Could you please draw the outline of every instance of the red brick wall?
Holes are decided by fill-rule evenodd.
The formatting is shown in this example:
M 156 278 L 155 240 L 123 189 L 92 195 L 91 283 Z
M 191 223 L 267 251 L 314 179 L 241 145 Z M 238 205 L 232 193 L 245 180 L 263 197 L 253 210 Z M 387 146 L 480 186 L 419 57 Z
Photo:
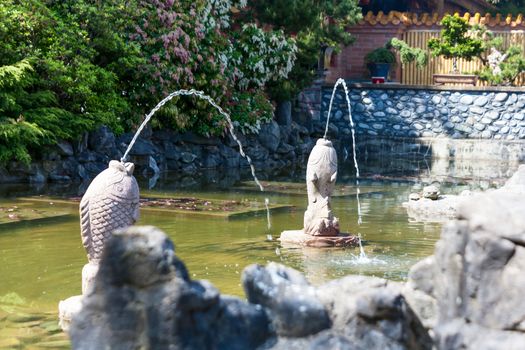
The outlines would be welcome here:
M 405 29 L 405 25 L 377 25 L 363 24 L 348 29 L 356 39 L 353 45 L 343 48 L 339 54 L 332 56 L 331 65 L 327 72 L 326 79 L 327 82 L 335 82 L 338 78 L 353 79 L 365 79 L 369 78 L 369 73 L 364 63 L 364 58 L 366 54 L 372 50 L 383 46 L 389 40 L 394 37 L 401 38 Z M 389 74 L 392 81 L 401 75 L 398 71 L 401 67 L 397 67 Z
M 356 39 L 353 45 L 343 48 L 339 54 L 333 56 L 330 64 L 325 70 L 325 82 L 332 83 L 339 78 L 358 80 L 366 80 L 370 78 L 364 63 L 364 58 L 367 53 L 376 48 L 381 47 L 390 39 L 394 37 L 401 38 L 406 31 L 413 29 L 424 30 L 439 29 L 439 23 L 442 17 L 437 14 L 424 14 L 404 13 L 393 11 L 387 14 L 380 12 L 376 14 L 369 12 L 360 23 L 347 29 Z M 465 13 L 462 17 L 472 24 L 482 24 L 487 26 L 489 30 L 499 31 L 525 30 L 525 25 L 522 14 L 514 18 L 511 14 L 506 16 L 485 14 L 485 15 Z M 399 81 L 401 74 L 401 66 L 398 62 L 396 67 L 390 74 L 390 80 Z

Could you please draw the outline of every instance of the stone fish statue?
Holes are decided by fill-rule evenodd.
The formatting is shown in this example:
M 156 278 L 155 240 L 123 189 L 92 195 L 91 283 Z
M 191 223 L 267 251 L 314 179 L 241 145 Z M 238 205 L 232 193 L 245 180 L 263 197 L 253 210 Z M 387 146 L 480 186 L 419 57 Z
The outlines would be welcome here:
M 306 177 L 308 200 L 308 206 L 304 216 L 304 233 L 316 236 L 337 236 L 340 232 L 338 219 L 333 216 L 331 209 L 331 196 L 334 189 L 337 176 L 337 156 L 331 141 L 324 139 L 318 139 L 309 157 L 307 166 Z
M 132 225 L 139 219 L 139 188 L 136 180 L 133 176 L 134 164 L 111 160 L 108 168 L 95 177 L 80 202 L 81 232 L 82 242 L 87 252 L 89 263 L 99 263 L 105 242 L 109 239 L 114 230 Z

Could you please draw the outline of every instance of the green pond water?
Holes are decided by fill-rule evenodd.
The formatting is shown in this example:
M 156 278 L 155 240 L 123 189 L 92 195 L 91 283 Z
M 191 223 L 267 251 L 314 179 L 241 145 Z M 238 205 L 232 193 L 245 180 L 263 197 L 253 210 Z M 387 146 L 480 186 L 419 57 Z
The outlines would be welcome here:
M 145 210 L 141 212 L 140 225 L 154 225 L 162 229 L 175 243 L 176 253 L 185 263 L 193 279 L 209 279 L 222 293 L 243 296 L 240 280 L 242 270 L 251 263 L 265 264 L 271 261 L 279 262 L 302 271 L 314 285 L 349 274 L 367 274 L 397 280 L 404 280 L 410 267 L 416 262 L 433 253 L 434 244 L 439 237 L 440 223 L 411 222 L 401 205 L 419 185 L 439 178 L 444 193 L 458 193 L 465 188 L 480 189 L 499 186 L 517 166 L 505 164 L 491 172 L 491 176 L 476 174 L 476 167 L 461 171 L 460 175 L 449 172 L 434 174 L 430 168 L 400 166 L 389 173 L 365 166 L 360 184 L 360 199 L 363 223 L 357 226 L 357 208 L 354 172 L 350 165 L 342 167 L 337 185 L 337 195 L 333 199 L 333 211 L 339 218 L 342 230 L 362 236 L 366 243 L 364 249 L 369 259 L 368 263 L 359 263 L 359 248 L 341 249 L 292 248 L 281 247 L 277 239 L 282 230 L 301 229 L 306 202 L 304 170 L 274 176 L 268 175 L 263 183 L 269 185 L 266 193 L 258 192 L 249 177 L 218 172 L 202 175 L 204 182 L 197 176 L 183 178 L 167 175 L 149 190 L 147 181 L 141 182 L 141 193 L 149 196 L 192 197 L 211 200 L 230 200 L 250 202 L 253 208 L 264 207 L 265 198 L 269 198 L 270 203 L 291 206 L 287 209 L 271 212 L 271 229 L 268 230 L 266 213 L 262 212 L 231 219 L 165 213 Z M 46 199 L 26 200 L 21 197 L 38 194 L 57 197 L 78 196 L 83 190 L 76 185 L 33 188 L 26 186 L 0 186 L 0 213 L 11 208 L 23 218 L 31 218 L 30 213 L 34 213 L 36 220 L 0 220 L 0 349 L 52 349 L 69 348 L 68 340 L 57 326 L 57 306 L 59 301 L 81 293 L 81 270 L 87 259 L 80 240 L 78 206 Z

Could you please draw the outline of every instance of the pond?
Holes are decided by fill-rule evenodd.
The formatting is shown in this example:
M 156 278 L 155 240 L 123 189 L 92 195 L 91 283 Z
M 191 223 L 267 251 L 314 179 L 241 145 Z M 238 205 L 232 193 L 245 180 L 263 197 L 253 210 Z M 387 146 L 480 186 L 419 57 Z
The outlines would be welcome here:
M 327 249 L 281 247 L 277 239 L 281 231 L 302 228 L 303 216 L 307 204 L 303 169 L 292 169 L 287 173 L 260 175 L 267 190 L 264 194 L 258 191 L 248 174 L 212 172 L 190 177 L 167 174 L 156 182 L 141 181 L 141 196 L 187 198 L 202 203 L 235 203 L 252 209 L 253 213 L 226 217 L 188 211 L 175 213 L 151 210 L 142 210 L 139 224 L 159 226 L 174 241 L 177 255 L 184 261 L 193 279 L 208 279 L 225 294 L 243 296 L 240 280 L 242 271 L 247 265 L 255 263 L 280 262 L 304 272 L 312 283 L 317 284 L 349 274 L 366 274 L 397 280 L 404 280 L 410 267 L 419 260 L 433 253 L 434 244 L 439 237 L 440 223 L 411 222 L 401 204 L 422 184 L 440 180 L 444 193 L 458 193 L 464 189 L 484 189 L 501 185 L 517 168 L 518 164 L 490 164 L 491 172 L 481 173 L 487 166 L 477 162 L 469 164 L 455 164 L 443 171 L 443 167 L 425 162 L 382 160 L 363 164 L 360 194 L 363 224 L 357 226 L 357 208 L 354 169 L 348 161 L 339 171 L 336 195 L 333 200 L 333 211 L 340 220 L 342 231 L 361 234 L 365 242 L 364 249 L 369 259 L 368 263 L 358 263 L 359 248 Z M 57 304 L 61 300 L 81 293 L 81 268 L 88 261 L 80 240 L 78 202 L 63 200 L 79 196 L 84 186 L 73 185 L 29 187 L 25 186 L 4 186 L 0 188 L 0 245 L 0 349 L 22 349 L 69 348 L 69 343 L 57 325 Z M 271 213 L 271 229 L 267 225 L 267 216 L 263 206 L 266 197 L 273 206 L 282 206 Z

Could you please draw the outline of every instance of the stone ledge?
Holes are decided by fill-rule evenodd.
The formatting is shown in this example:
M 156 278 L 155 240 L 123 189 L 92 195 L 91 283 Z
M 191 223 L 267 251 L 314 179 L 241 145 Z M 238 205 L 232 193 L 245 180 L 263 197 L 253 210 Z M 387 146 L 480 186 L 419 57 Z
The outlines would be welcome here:
M 525 87 L 492 86 L 454 86 L 446 85 L 448 86 L 438 85 L 413 85 L 403 84 L 396 82 L 380 84 L 375 84 L 367 82 L 357 82 L 347 81 L 348 89 L 365 89 L 388 90 L 426 90 L 449 91 L 459 91 L 463 92 L 467 91 L 494 92 L 518 92 L 525 93 Z M 332 88 L 335 84 L 323 84 L 322 88 Z

